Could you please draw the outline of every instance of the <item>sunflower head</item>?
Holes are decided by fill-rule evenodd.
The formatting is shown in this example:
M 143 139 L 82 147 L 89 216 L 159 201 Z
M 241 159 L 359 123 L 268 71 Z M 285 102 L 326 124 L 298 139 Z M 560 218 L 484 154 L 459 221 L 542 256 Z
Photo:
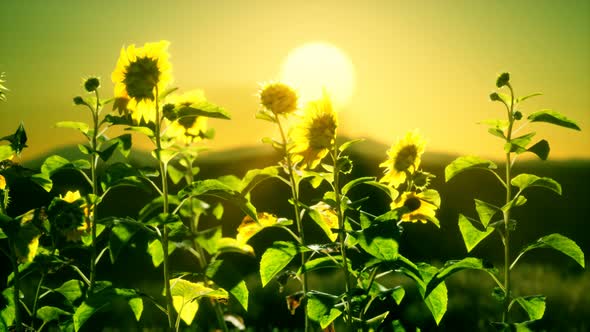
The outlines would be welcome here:
M 84 234 L 90 227 L 90 212 L 87 205 L 81 196 L 79 191 L 68 191 L 65 195 L 53 200 L 48 209 L 48 217 L 53 227 L 65 236 L 67 241 L 79 241 Z
M 189 144 L 200 140 L 207 137 L 207 118 L 200 116 L 182 116 L 178 117 L 178 114 L 172 112 L 170 119 L 174 119 L 166 129 L 166 136 L 167 136 L 185 144 Z M 165 109 L 166 109 L 168 105 L 173 105 L 174 108 L 190 107 L 202 102 L 206 101 L 204 94 L 202 90 L 193 90 L 180 95 L 171 95 L 167 97 Z
M 89 77 L 91 78 L 87 78 L 84 83 L 84 87 L 87 92 L 93 92 L 99 88 L 100 86 L 100 79 L 96 77 Z
M 137 48 L 133 45 L 122 49 L 116 67 L 111 76 L 112 80 L 115 85 L 115 96 L 116 102 L 114 107 L 121 112 L 130 112 L 134 120 L 138 122 L 143 118 L 146 121 L 155 121 L 155 106 L 154 101 L 158 92 L 162 92 L 171 81 L 171 66 L 167 50 L 169 42 L 165 41 L 161 41 L 156 43 L 146 43 L 143 47 Z
M 324 91 L 323 97 L 315 101 L 309 102 L 306 107 L 303 115 L 300 120 L 293 129 L 290 136 L 293 141 L 293 145 L 290 151 L 293 155 L 293 162 L 301 162 L 301 168 L 309 167 L 311 169 L 315 168 L 328 153 L 335 143 L 337 126 L 338 125 L 337 116 L 333 110 L 331 102 L 326 92 Z
M 404 208 L 406 212 L 401 216 L 400 221 L 403 222 L 414 222 L 421 221 L 423 224 L 429 221 L 433 222 L 436 226 L 439 226 L 439 222 L 435 215 L 440 203 L 440 198 L 437 192 L 433 190 L 428 190 L 422 193 L 410 192 L 406 192 L 401 195 L 391 203 L 391 210 Z
M 379 166 L 385 168 L 385 174 L 380 181 L 388 183 L 393 186 L 396 187 L 405 182 L 408 173 L 412 173 L 417 170 L 421 162 L 421 156 L 424 152 L 426 142 L 424 140 L 416 130 L 408 133 L 402 139 L 397 142 L 387 151 L 388 159 Z
M 274 82 L 263 85 L 260 91 L 259 95 L 262 106 L 269 110 L 275 114 L 288 114 L 294 112 L 297 108 L 298 98 L 297 94 L 293 88 L 286 84 L 278 82 Z

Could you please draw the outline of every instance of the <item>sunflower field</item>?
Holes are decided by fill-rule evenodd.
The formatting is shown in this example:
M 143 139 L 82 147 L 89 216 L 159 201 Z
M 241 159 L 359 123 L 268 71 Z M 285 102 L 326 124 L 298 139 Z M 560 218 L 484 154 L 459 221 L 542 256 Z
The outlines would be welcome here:
M 548 296 L 538 293 L 531 280 L 557 285 L 565 278 L 588 291 L 589 281 L 579 277 L 585 267 L 584 253 L 576 242 L 561 234 L 557 222 L 549 233 L 524 244 L 522 232 L 535 223 L 522 211 L 531 208 L 541 220 L 545 216 L 535 200 L 543 202 L 563 194 L 562 185 L 541 168 L 538 175 L 515 168 L 520 154 L 532 154 L 547 161 L 550 143 L 526 130 L 540 122 L 579 131 L 577 122 L 551 109 L 525 113 L 526 101 L 539 94 L 516 95 L 509 72 L 499 74 L 495 83 L 497 91 L 488 96 L 503 117 L 482 122 L 503 145 L 500 163 L 473 155 L 448 160 L 443 170 L 427 162 L 427 141 L 420 131 L 409 127 L 378 159 L 356 159 L 364 140 L 339 137 L 339 119 L 327 90 L 316 100 L 301 104 L 297 90 L 284 82 L 266 82 L 259 87 L 260 110 L 252 115 L 276 131 L 274 137 L 260 137 L 270 157 L 247 161 L 236 156 L 224 164 L 201 163 L 202 141 L 214 139 L 214 130 L 208 126 L 208 118 L 231 120 L 230 112 L 209 100 L 201 89 L 184 90 L 172 85 L 173 72 L 167 40 L 123 47 L 110 77 L 115 91 L 104 93 L 99 77 L 85 78 L 81 95 L 73 97 L 73 104 L 87 115 L 88 122 L 62 121 L 55 126 L 77 132 L 85 141 L 77 146 L 83 158 L 71 159 L 56 154 L 45 158 L 37 169 L 24 168 L 18 160 L 27 146 L 27 132 L 21 123 L 13 133 L 3 133 L 0 149 L 0 242 L 1 262 L 0 331 L 225 331 L 236 330 L 363 331 L 478 330 L 523 331 L 560 328 L 558 305 L 549 305 L 552 295 L 561 301 L 563 290 L 547 287 Z M 145 163 L 132 163 L 133 141 L 138 135 L 151 141 L 152 149 Z M 561 256 L 544 256 L 554 269 L 542 270 L 527 263 L 541 249 L 551 249 Z M 446 237 L 460 239 L 463 250 L 437 257 Z M 8 106 L 10 80 L 0 75 L 0 107 Z M 588 307 L 588 299 L 572 293 L 564 302 Z M 573 330 L 590 329 L 589 323 L 571 316 Z M 466 201 L 469 206 L 460 212 L 456 200 Z M 457 213 L 441 212 L 445 206 L 453 207 Z M 443 230 L 449 222 L 459 227 Z M 470 296 L 486 299 L 474 301 Z

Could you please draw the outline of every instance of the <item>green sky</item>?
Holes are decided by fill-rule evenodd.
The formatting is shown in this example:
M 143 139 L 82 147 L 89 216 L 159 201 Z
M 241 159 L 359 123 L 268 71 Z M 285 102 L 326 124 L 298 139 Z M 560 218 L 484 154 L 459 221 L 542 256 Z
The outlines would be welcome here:
M 0 71 L 7 72 L 8 102 L 0 103 L 0 135 L 10 134 L 22 120 L 28 130 L 30 147 L 24 159 L 39 155 L 54 147 L 78 142 L 79 136 L 73 131 L 52 127 L 55 122 L 65 120 L 88 121 L 88 114 L 72 105 L 71 98 L 82 93 L 82 77 L 95 74 L 103 78 L 103 95 L 112 96 L 110 76 L 122 46 L 166 39 L 171 42 L 170 50 L 176 85 L 183 90 L 202 88 L 210 100 L 225 107 L 234 116 L 232 121 L 212 121 L 218 136 L 208 145 L 217 150 L 247 145 L 260 145 L 261 137 L 274 135 L 274 128 L 254 118 L 258 105 L 256 94 L 259 82 L 278 78 L 282 62 L 291 50 L 308 42 L 323 41 L 335 45 L 348 55 L 356 68 L 356 90 L 347 108 L 340 113 L 341 133 L 356 137 L 368 137 L 389 144 L 408 130 L 419 128 L 429 142 L 427 150 L 500 157 L 501 142 L 487 134 L 477 121 L 504 116 L 501 106 L 489 102 L 487 96 L 493 90 L 496 74 L 510 70 L 517 95 L 540 91 L 545 94 L 525 105 L 524 114 L 546 107 L 557 110 L 580 123 L 582 133 L 542 124 L 535 126 L 538 137 L 549 139 L 553 158 L 590 158 L 590 1 L 226 1 L 55 1 L 3 1 L 0 7 Z

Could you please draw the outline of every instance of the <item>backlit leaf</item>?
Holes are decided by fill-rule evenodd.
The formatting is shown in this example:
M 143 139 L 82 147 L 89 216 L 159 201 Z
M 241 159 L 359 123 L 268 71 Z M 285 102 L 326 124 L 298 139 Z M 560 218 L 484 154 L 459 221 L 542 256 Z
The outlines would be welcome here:
M 260 273 L 262 285 L 263 287 L 277 275 L 281 271 L 285 268 L 298 253 L 298 249 L 296 245 L 292 243 L 283 241 L 275 241 L 273 245 L 266 250 L 262 256 L 260 263 Z
M 528 116 L 528 120 L 532 122 L 544 122 L 549 123 L 568 128 L 576 130 L 581 130 L 577 123 L 561 114 L 555 111 L 546 109 L 548 110 L 543 110 L 533 113 Z
M 561 195 L 562 191 L 561 185 L 553 179 L 546 177 L 541 177 L 531 174 L 520 174 L 512 179 L 511 182 L 512 185 L 518 187 L 521 192 L 526 188 L 531 187 L 543 187 L 551 190 Z
M 521 251 L 520 255 L 533 249 L 540 248 L 550 248 L 559 251 L 568 256 L 578 263 L 581 267 L 585 268 L 585 261 L 583 252 L 577 244 L 572 240 L 560 234 L 555 233 L 543 237 L 539 239 L 534 243 L 526 247 Z
M 517 303 L 519 303 L 522 308 L 526 311 L 528 315 L 530 320 L 538 320 L 542 318 L 544 314 L 546 305 L 545 301 L 546 297 L 541 295 L 537 295 L 533 296 L 521 297 L 516 298 Z
M 474 156 L 466 156 L 464 157 L 460 157 L 455 160 L 445 168 L 445 181 L 449 182 L 448 181 L 458 174 L 467 170 L 472 169 L 482 169 L 489 170 L 496 169 L 497 165 L 491 161 L 487 160 Z
M 480 230 L 474 225 L 474 221 L 469 220 L 468 218 L 461 214 L 459 214 L 459 227 L 468 253 L 480 242 L 493 232 L 495 228 L 491 227 L 485 230 Z
M 73 314 L 56 307 L 50 306 L 43 306 L 37 310 L 36 317 L 40 319 L 45 323 L 55 320 L 58 320 L 60 316 L 70 316 Z

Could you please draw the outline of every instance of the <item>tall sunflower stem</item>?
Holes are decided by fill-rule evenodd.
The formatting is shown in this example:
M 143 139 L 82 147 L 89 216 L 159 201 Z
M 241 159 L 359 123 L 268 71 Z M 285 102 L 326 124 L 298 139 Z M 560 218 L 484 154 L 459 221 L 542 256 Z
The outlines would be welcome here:
M 505 296 L 503 305 L 504 307 L 502 318 L 503 323 L 509 322 L 509 314 L 511 298 L 510 257 L 510 230 L 509 221 L 510 223 L 511 206 L 503 212 L 504 226 L 504 282 Z M 511 185 L 510 187 L 511 177 L 511 170 L 513 165 L 511 159 L 511 151 L 506 152 L 505 167 L 506 199 L 506 204 L 508 205 L 512 198 Z M 514 92 L 510 84 L 507 84 L 511 93 L 511 103 L 509 108 L 507 109 L 509 124 L 506 137 L 506 142 L 510 143 L 512 135 L 513 126 L 515 118 L 514 117 Z
M 98 158 L 99 160 L 97 142 L 99 125 L 98 118 L 100 104 L 100 100 L 98 90 L 95 90 L 96 100 L 96 108 L 92 112 L 93 127 L 94 127 L 91 143 L 91 147 L 94 152 L 90 155 L 91 167 L 92 190 L 94 196 L 89 215 L 91 226 L 91 235 L 92 239 L 91 248 L 90 271 L 90 283 L 89 290 L 87 293 L 87 297 L 93 293 L 96 280 L 97 236 L 97 229 L 95 221 L 97 220 L 97 202 L 95 201 L 98 196 L 98 183 L 97 170 Z
M 338 160 L 338 147 L 336 141 L 334 144 L 332 154 L 334 170 L 334 189 L 338 221 L 339 235 L 340 249 L 343 261 L 343 265 L 342 267 L 345 280 L 346 302 L 346 310 L 347 324 L 350 328 L 353 324 L 350 292 L 351 288 L 346 251 L 346 242 L 345 244 L 346 237 L 343 212 L 341 206 L 342 197 L 340 191 L 339 177 L 340 171 Z
M 19 307 L 20 301 L 20 272 L 18 268 L 18 258 L 16 254 L 16 248 L 15 244 L 12 240 L 8 240 L 10 241 L 11 262 L 13 267 L 14 274 L 13 283 L 14 291 L 13 295 L 14 307 L 14 321 L 15 331 L 19 332 L 23 331 L 23 328 L 21 314 Z
M 299 235 L 300 243 L 303 247 L 305 244 L 305 239 L 302 224 L 299 202 L 299 190 L 297 181 L 295 180 L 293 162 L 292 164 L 291 156 L 288 150 L 286 136 L 278 115 L 275 115 L 283 143 L 283 150 L 287 166 L 293 200 L 293 205 L 297 230 Z M 302 279 L 302 290 L 304 295 L 304 299 L 306 302 L 308 289 L 308 281 L 307 274 L 303 272 Z M 307 312 L 307 306 L 305 303 L 303 306 L 304 311 L 305 331 L 310 331 L 310 324 Z M 306 259 L 306 255 L 303 251 L 301 254 L 301 266 L 304 266 Z
M 162 186 L 163 206 L 163 213 L 167 214 L 169 211 L 168 193 L 167 172 L 167 164 L 162 160 L 161 127 L 162 120 L 160 115 L 159 104 L 159 92 L 156 84 L 156 96 L 155 100 L 156 116 L 156 128 L 155 132 L 156 150 L 156 156 L 158 160 L 160 170 Z M 170 280 L 169 252 L 168 249 L 169 237 L 168 227 L 164 224 L 161 240 L 163 252 L 163 272 L 166 302 L 167 314 L 169 329 L 173 330 L 175 326 L 173 299 L 171 295 Z

